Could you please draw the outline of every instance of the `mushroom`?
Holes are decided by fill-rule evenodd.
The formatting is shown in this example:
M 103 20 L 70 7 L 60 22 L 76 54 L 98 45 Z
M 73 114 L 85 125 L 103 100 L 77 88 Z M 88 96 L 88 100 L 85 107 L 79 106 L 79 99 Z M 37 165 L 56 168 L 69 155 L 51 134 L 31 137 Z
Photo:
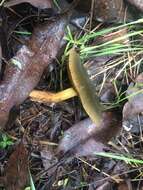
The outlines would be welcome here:
M 112 137 L 116 136 L 120 130 L 122 125 L 122 113 L 118 110 L 111 110 L 111 109 L 107 111 L 105 107 L 103 107 L 99 100 L 99 99 L 95 92 L 95 88 L 90 80 L 88 75 L 80 60 L 80 56 L 79 55 L 73 47 L 69 52 L 68 71 L 71 82 L 73 87 L 57 93 L 53 93 L 38 91 L 33 91 L 30 93 L 30 97 L 35 100 L 42 101 L 55 102 L 59 102 L 75 96 L 78 95 L 84 108 L 86 112 L 90 117 L 86 119 L 77 123 L 71 127 L 65 132 L 63 137 L 60 141 L 57 151 L 57 155 L 61 157 L 67 153 L 70 153 L 70 156 L 92 156 L 94 153 L 100 151 L 101 153 L 105 147 L 106 149 L 105 143 L 106 144 L 110 141 Z
M 69 61 L 68 65 L 69 77 L 73 86 L 73 88 L 70 88 L 65 90 L 61 92 L 55 93 L 46 92 L 35 90 L 30 93 L 30 98 L 36 101 L 49 102 L 59 102 L 70 98 L 78 95 L 84 108 L 86 112 L 94 123 L 98 126 L 100 125 L 102 116 L 102 112 L 104 109 L 102 105 L 100 104 L 99 99 L 95 92 L 95 89 L 91 81 L 90 80 L 88 75 L 86 71 L 81 63 L 79 54 L 78 54 L 74 48 L 70 50 L 69 55 Z

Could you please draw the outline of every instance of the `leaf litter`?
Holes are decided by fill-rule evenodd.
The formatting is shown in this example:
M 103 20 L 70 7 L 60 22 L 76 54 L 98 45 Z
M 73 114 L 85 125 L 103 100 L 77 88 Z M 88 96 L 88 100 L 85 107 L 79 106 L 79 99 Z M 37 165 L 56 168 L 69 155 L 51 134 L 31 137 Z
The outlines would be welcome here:
M 26 187 L 29 182 L 29 169 L 28 156 L 28 152 L 24 146 L 22 142 L 21 143 L 17 145 L 17 146 L 13 152 L 10 156 L 6 165 L 4 180 L 5 188 L 7 190 L 14 190 L 24 189 L 24 187 Z
M 4 6 L 6 7 L 10 7 L 23 3 L 29 3 L 35 7 L 42 9 L 47 9 L 45 8 L 49 9 L 47 8 L 52 8 L 52 0 L 41 0 L 43 1 L 35 0 L 11 0 L 7 2 L 5 2 Z
M 142 159 L 140 152 L 142 145 L 141 139 L 142 133 L 142 129 L 135 133 L 125 131 L 122 127 L 122 108 L 124 104 L 117 105 L 121 94 L 124 92 L 122 87 L 129 88 L 126 92 L 127 98 L 123 97 L 126 101 L 123 111 L 123 115 L 125 119 L 126 105 L 134 105 L 132 112 L 128 111 L 129 115 L 139 114 L 142 110 L 139 95 L 142 96 L 141 92 L 131 98 L 127 96 L 142 88 L 135 78 L 140 78 L 141 69 L 134 66 L 134 51 L 132 57 L 130 53 L 120 54 L 116 53 L 110 57 L 110 51 L 108 56 L 90 58 L 83 68 L 90 69 L 89 73 L 92 82 L 95 86 L 96 92 L 107 106 L 109 103 L 111 108 L 102 113 L 102 121 L 99 129 L 87 116 L 78 97 L 57 104 L 49 102 L 34 102 L 28 99 L 29 94 L 35 87 L 39 90 L 49 91 L 57 91 L 62 90 L 61 86 L 65 88 L 71 87 L 67 71 L 66 64 L 69 58 L 64 58 L 64 62 L 60 63 L 60 56 L 63 52 L 62 40 L 69 20 L 67 12 L 62 15 L 56 14 L 54 18 L 47 18 L 48 21 L 42 19 L 42 24 L 39 24 L 39 18 L 32 23 L 32 35 L 30 39 L 26 40 L 25 44 L 19 48 L 9 60 L 2 63 L 5 67 L 3 76 L 1 80 L 0 89 L 1 104 L 0 119 L 1 126 L 13 139 L 18 140 L 26 136 L 26 146 L 32 149 L 30 156 L 30 168 L 36 189 L 109 189 L 119 189 L 123 188 L 128 189 L 136 189 L 136 185 L 141 188 L 140 177 L 142 169 L 140 165 L 130 164 L 106 158 L 95 156 L 94 152 L 105 153 L 112 152 L 113 155 L 119 153 L 125 157 L 135 157 Z M 3 167 L 6 159 L 8 162 L 5 171 L 6 178 L 5 185 L 7 189 L 15 183 L 19 184 L 18 188 L 22 188 L 26 185 L 29 178 L 28 171 L 28 157 L 24 145 L 19 145 L 8 159 L 9 149 L 1 161 L 1 166 Z M 102 15 L 95 15 L 94 20 L 102 23 L 102 30 L 109 23 L 115 24 L 117 20 L 122 22 L 123 17 L 117 12 L 120 6 L 116 0 L 114 0 L 115 8 L 109 5 L 109 7 L 103 6 L 101 13 L 108 11 L 107 18 L 103 18 Z M 18 3 L 21 7 L 23 2 L 27 2 L 40 9 L 47 8 L 51 8 L 51 1 L 19 1 Z M 6 124 L 9 119 L 10 115 L 14 113 L 13 106 L 20 106 L 20 115 L 14 119 L 15 122 L 8 122 L 8 129 Z M 17 181 L 12 174 L 19 167 L 22 168 Z M 97 3 L 95 10 L 108 3 L 103 0 L 101 4 Z M 15 14 L 17 10 L 13 6 L 5 8 Z M 106 41 L 114 40 L 116 36 L 108 34 Z M 19 41 L 22 37 L 13 34 L 10 38 L 14 38 Z M 84 29 L 77 35 L 75 30 L 75 36 L 86 32 L 86 24 Z M 135 86 L 127 87 L 131 82 L 135 82 Z M 80 0 L 76 10 L 83 5 Z M 127 9 L 126 15 L 130 17 L 131 12 Z M 110 140 L 117 135 L 119 136 L 113 141 Z M 20 25 L 22 30 L 26 25 Z M 46 68 L 51 65 L 52 70 Z M 22 160 L 22 167 L 18 160 Z M 97 42 L 102 41 L 102 36 Z M 93 28 L 97 25 L 93 22 Z M 128 64 L 122 60 L 128 60 Z M 99 74 L 103 69 L 104 71 L 101 75 Z M 107 95 L 105 88 L 109 90 Z M 21 175 L 24 179 L 21 183 Z M 113 20 L 110 16 L 115 16 Z M 16 3 L 16 1 L 7 1 Z M 125 33 L 128 33 L 125 27 Z M 121 44 L 126 41 L 120 41 Z M 111 94 L 108 84 L 111 88 Z M 89 45 L 94 42 L 90 41 Z M 90 7 L 86 12 L 90 11 Z M 122 32 L 118 34 L 122 36 Z M 121 65 L 117 63 L 121 61 Z M 125 13 L 123 8 L 122 13 Z M 10 164 L 14 161 L 15 164 Z M 11 179 L 8 183 L 9 177 Z M 123 66 L 124 63 L 127 67 Z

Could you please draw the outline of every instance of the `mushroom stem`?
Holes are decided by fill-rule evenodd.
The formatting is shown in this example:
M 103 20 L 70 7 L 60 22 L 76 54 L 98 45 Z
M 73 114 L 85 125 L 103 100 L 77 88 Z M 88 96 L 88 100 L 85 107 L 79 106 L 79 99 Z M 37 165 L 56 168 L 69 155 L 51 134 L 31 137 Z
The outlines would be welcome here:
M 76 91 L 72 88 L 69 88 L 60 92 L 54 93 L 43 91 L 38 90 L 34 90 L 30 93 L 29 97 L 34 101 L 43 102 L 56 103 L 66 100 L 75 96 L 77 96 L 77 95 Z

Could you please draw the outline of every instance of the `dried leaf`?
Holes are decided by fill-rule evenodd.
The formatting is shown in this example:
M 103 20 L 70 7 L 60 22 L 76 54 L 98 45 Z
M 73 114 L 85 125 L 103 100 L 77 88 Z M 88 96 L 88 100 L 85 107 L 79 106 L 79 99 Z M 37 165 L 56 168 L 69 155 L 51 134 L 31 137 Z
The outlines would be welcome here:
M 123 22 L 126 18 L 130 17 L 129 13 L 125 10 L 125 5 L 123 0 L 118 1 L 120 0 L 96 0 L 94 1 L 93 12 L 93 18 L 101 22 Z M 80 0 L 80 1 L 78 5 L 77 9 L 85 12 L 90 11 L 91 7 L 92 0 L 86 1 Z
M 61 141 L 58 148 L 58 153 L 63 154 L 67 152 L 71 152 L 78 155 L 92 155 L 94 150 L 102 150 L 105 146 L 102 144 L 106 144 L 112 137 L 116 136 L 120 129 L 121 129 L 122 123 L 121 114 L 117 112 L 115 110 L 112 112 L 104 112 L 102 115 L 102 121 L 101 126 L 97 127 L 90 119 L 86 119 L 74 125 L 69 129 L 65 132 L 64 136 Z
M 56 56 L 61 44 L 62 39 L 64 34 L 64 29 L 67 22 L 67 18 L 68 17 L 64 16 L 59 18 L 55 21 L 40 26 L 35 29 L 31 39 L 28 46 L 24 45 L 9 62 L 9 63 L 6 67 L 5 74 L 4 72 L 4 77 L 0 84 L 0 126 L 3 127 L 6 123 L 8 118 L 9 112 L 14 105 L 18 105 L 22 103 L 28 96 L 33 89 L 39 81 L 44 70 L 53 60 Z M 13 61 L 19 64 L 13 64 Z
M 103 86 L 105 87 L 101 90 L 100 96 L 100 100 L 103 102 L 108 103 L 110 102 L 110 103 L 114 101 L 116 96 L 115 88 L 114 87 L 112 83 L 107 83 Z
M 7 23 L 5 14 L 3 8 L 0 7 L 0 71 L 1 73 L 2 62 L 2 58 L 6 58 L 6 60 L 9 56 L 9 54 L 8 56 L 9 52 L 7 44 Z
M 142 112 L 143 112 L 143 73 L 141 74 L 140 74 L 137 78 L 135 82 L 136 82 L 135 84 L 131 83 L 128 88 L 126 94 L 128 97 L 128 101 L 124 106 L 123 110 L 123 114 L 124 120 L 126 120 Z
M 57 167 L 55 164 L 55 167 L 51 167 L 53 164 L 57 162 L 57 160 L 54 155 L 54 152 L 50 146 L 48 147 L 47 145 L 45 148 L 44 146 L 40 152 L 41 156 L 41 159 L 45 170 L 48 170 L 47 173 L 48 176 L 50 176 L 56 171 Z
M 130 45 L 129 40 L 129 38 L 127 37 L 123 39 L 119 39 L 123 36 L 127 36 L 128 32 L 128 31 L 127 27 L 123 27 L 125 28 L 119 29 L 116 31 L 111 32 L 103 35 L 104 36 L 99 36 L 96 40 L 96 42 L 100 44 L 108 42 L 113 40 L 113 43 L 121 44 Z M 117 41 L 114 42 L 114 40 L 116 40 L 117 38 Z M 107 28 L 109 28 L 108 26 Z
M 15 150 L 10 157 L 8 161 L 7 166 L 5 170 L 5 189 L 8 190 L 19 190 L 24 189 L 24 188 L 27 184 L 29 180 L 28 162 L 28 153 L 23 144 L 21 142 L 16 148 Z
M 2 51 L 1 42 L 0 44 L 0 71 L 1 73 L 2 61 Z
M 59 113 L 54 113 L 52 116 L 52 120 L 51 118 L 52 122 L 52 127 L 50 135 L 50 138 L 51 140 L 56 139 L 59 128 L 60 129 L 62 122 L 62 118 L 61 120 L 62 116 L 62 112 L 57 112 Z
M 127 1 L 136 7 L 140 10 L 143 11 L 143 0 L 127 0 Z
M 103 143 L 99 142 L 97 142 L 94 138 L 90 138 L 90 139 L 85 142 L 86 143 L 81 144 L 76 148 L 71 151 L 73 155 L 78 156 L 91 156 L 93 155 L 94 157 L 94 152 L 103 152 L 108 149 Z
M 51 8 L 52 8 L 52 0 L 11 0 L 7 2 L 3 5 L 6 7 L 9 7 L 17 5 L 23 3 L 29 3 L 35 7 L 42 9 Z
M 126 182 L 123 182 L 118 185 L 118 190 L 133 190 L 131 183 L 128 179 Z
M 112 189 L 112 185 L 111 182 L 107 181 L 105 182 L 96 189 L 99 190 L 108 190 Z

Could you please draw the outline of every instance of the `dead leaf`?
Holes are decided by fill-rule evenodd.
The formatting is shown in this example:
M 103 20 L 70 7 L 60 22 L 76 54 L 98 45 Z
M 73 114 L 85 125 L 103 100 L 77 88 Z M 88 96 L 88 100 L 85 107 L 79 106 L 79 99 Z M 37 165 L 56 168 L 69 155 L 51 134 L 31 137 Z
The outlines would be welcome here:
M 51 119 L 52 123 L 52 127 L 50 135 L 50 139 L 53 141 L 55 139 L 56 139 L 58 132 L 59 128 L 60 129 L 62 122 L 61 117 L 62 119 L 62 112 L 57 112 L 59 113 L 55 113 L 53 114 Z
M 105 182 L 96 189 L 99 190 L 108 190 L 112 189 L 112 185 L 111 182 L 107 181 Z
M 101 22 L 123 22 L 127 17 L 127 19 L 130 18 L 129 12 L 127 11 L 123 0 L 99 0 L 101 1 L 95 0 L 94 3 L 95 1 L 93 8 L 93 18 Z M 78 5 L 77 8 L 77 9 L 85 12 L 89 12 L 91 10 L 91 6 L 92 0 L 88 1 L 86 1 L 80 0 Z
M 128 27 L 125 27 L 119 30 L 114 31 L 103 35 L 104 36 L 99 36 L 96 40 L 97 43 L 102 44 L 100 43 L 105 43 L 113 40 L 113 44 L 114 43 L 121 44 L 130 45 L 129 40 L 129 38 L 127 37 L 123 39 L 119 39 L 123 36 L 127 36 L 128 31 L 127 28 Z M 115 40 L 117 39 L 117 41 L 114 41 Z
M 64 29 L 67 22 L 67 16 L 62 17 L 58 18 L 54 21 L 49 23 L 49 22 L 37 27 L 34 31 L 31 39 L 28 46 L 24 45 L 9 62 L 5 70 L 4 77 L 0 84 L 0 127 L 4 127 L 8 119 L 9 113 L 11 109 L 14 105 L 18 105 L 22 103 L 28 96 L 33 89 L 39 81 L 45 68 L 51 63 L 56 56 L 61 44 L 62 39 L 64 35 Z
M 95 156 L 94 153 L 95 152 L 103 152 L 108 149 L 103 143 L 99 142 L 97 142 L 94 138 L 90 138 L 90 139 L 85 142 L 86 143 L 81 144 L 72 150 L 71 149 L 72 154 L 78 157 L 81 156 L 93 156 L 91 155 Z
M 125 182 L 123 182 L 118 185 L 118 190 L 132 190 L 133 189 L 130 181 L 128 180 Z
M 124 106 L 123 110 L 123 114 L 124 120 L 126 120 L 141 113 L 142 111 L 143 113 L 143 73 L 141 73 L 137 78 L 135 82 L 135 84 L 131 83 L 128 88 L 126 94 L 127 98 L 128 96 L 128 101 Z
M 143 1 L 141 0 L 127 0 L 127 1 L 139 9 L 139 10 L 143 11 Z
M 0 71 L 1 73 L 2 61 L 2 51 L 1 42 L 0 44 Z
M 57 168 L 56 164 L 55 167 L 50 167 L 53 166 L 57 161 L 57 160 L 55 156 L 54 157 L 54 152 L 50 146 L 48 147 L 47 145 L 45 148 L 44 146 L 40 152 L 43 165 L 45 170 L 47 170 L 47 175 L 49 176 L 53 175 Z
M 100 100 L 105 103 L 113 102 L 114 101 L 116 96 L 115 89 L 112 83 L 106 83 L 104 87 L 101 91 L 100 96 Z
M 22 143 L 21 143 L 19 144 L 18 144 L 15 150 L 11 155 L 8 161 L 5 171 L 5 189 L 8 190 L 20 190 L 24 189 L 24 188 L 28 183 L 29 179 L 28 162 L 28 153 L 26 149 Z
M 23 3 L 29 3 L 35 7 L 42 9 L 51 8 L 52 8 L 52 0 L 11 0 L 7 2 L 3 5 L 6 7 L 9 7 L 17 5 Z
M 6 18 L 5 10 L 1 7 L 0 8 L 0 42 L 1 48 L 0 52 L 3 59 L 4 57 L 7 61 L 10 57 L 10 54 L 8 46 L 8 38 L 7 40 L 8 36 L 8 22 Z

